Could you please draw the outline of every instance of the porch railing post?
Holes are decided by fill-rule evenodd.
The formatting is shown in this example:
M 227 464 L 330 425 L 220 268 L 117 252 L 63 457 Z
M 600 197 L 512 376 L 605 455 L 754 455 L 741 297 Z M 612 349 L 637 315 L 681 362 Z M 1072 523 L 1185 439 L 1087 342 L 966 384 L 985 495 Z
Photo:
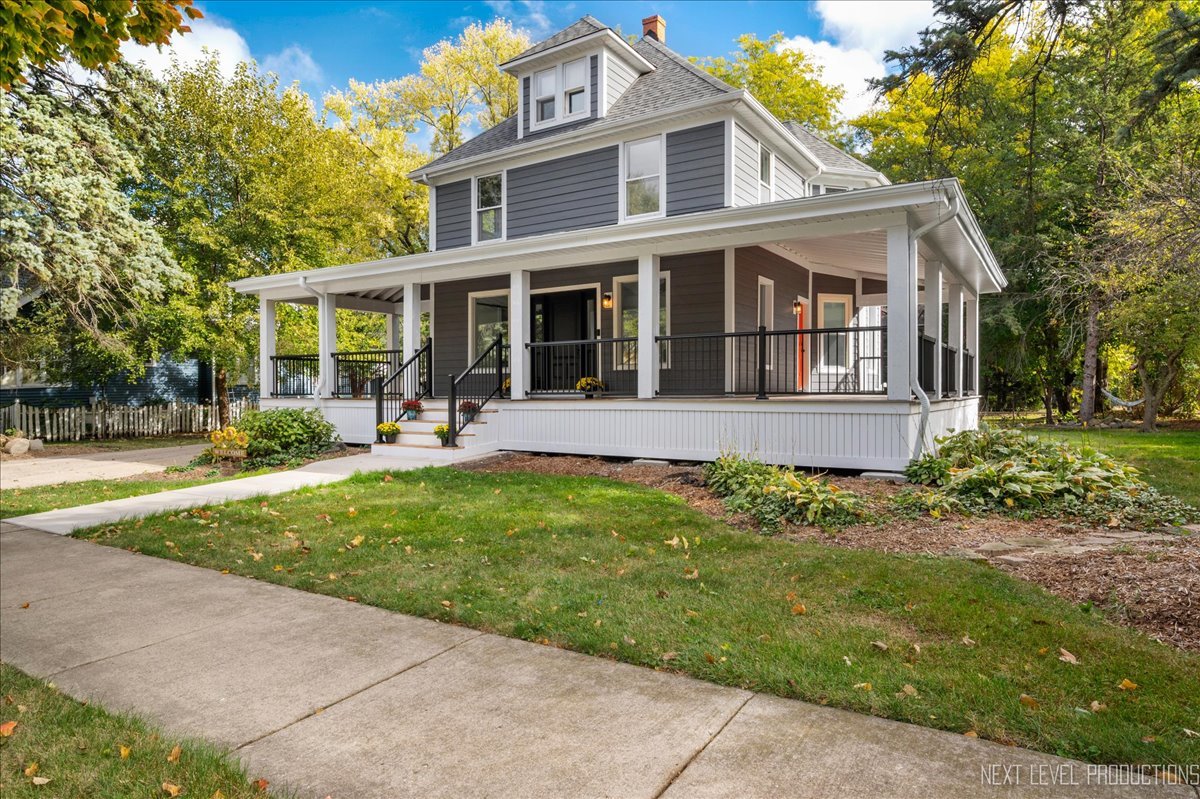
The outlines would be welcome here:
M 756 399 L 761 400 L 765 400 L 768 398 L 766 390 L 767 341 L 766 326 L 759 325 L 757 338 L 758 346 L 757 373 L 757 394 Z
M 503 396 L 504 366 L 504 350 L 502 342 L 502 336 L 497 335 L 494 346 L 496 353 L 496 376 L 497 380 L 496 385 L 497 396 Z
M 448 391 L 447 395 L 448 399 L 448 435 L 444 446 L 450 447 L 455 446 L 456 441 L 457 429 L 456 390 L 455 384 L 457 376 L 453 374 L 449 375 Z
M 384 421 L 384 402 L 382 385 L 384 379 L 381 377 L 377 377 L 372 380 L 372 386 L 375 403 L 375 409 L 376 427 Z M 376 443 L 382 443 L 382 438 L 377 428 Z

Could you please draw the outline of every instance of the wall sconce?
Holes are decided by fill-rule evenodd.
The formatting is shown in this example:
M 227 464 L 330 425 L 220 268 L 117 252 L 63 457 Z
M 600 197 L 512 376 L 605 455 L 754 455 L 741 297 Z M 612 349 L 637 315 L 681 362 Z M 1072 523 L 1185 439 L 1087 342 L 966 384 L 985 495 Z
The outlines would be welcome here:
M 798 316 L 802 314 L 804 309 L 804 300 L 798 296 L 793 302 L 792 307 L 793 314 Z
M 611 310 L 613 307 L 613 294 L 610 292 L 606 292 L 602 294 L 601 303 L 601 307 L 605 310 Z

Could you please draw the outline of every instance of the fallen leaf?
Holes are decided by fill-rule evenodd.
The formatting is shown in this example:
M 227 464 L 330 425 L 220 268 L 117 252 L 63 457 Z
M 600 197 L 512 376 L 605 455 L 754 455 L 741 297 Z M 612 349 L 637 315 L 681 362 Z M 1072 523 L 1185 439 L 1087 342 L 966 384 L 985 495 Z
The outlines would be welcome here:
M 12 736 L 17 726 L 17 721 L 9 721 L 0 724 L 0 737 L 8 737 Z
M 350 540 L 346 545 L 347 549 L 351 549 L 356 548 L 364 542 L 365 538 L 361 533 Z
M 25 776 L 29 777 L 33 777 L 37 772 L 40 765 L 36 762 L 31 762 L 24 770 Z
M 852 666 L 852 662 L 850 658 L 847 656 L 843 656 L 843 660 L 844 660 L 846 666 Z
M 22 609 L 27 609 L 31 606 L 29 602 L 26 602 L 20 605 L 21 610 Z
M 393 482 L 394 478 L 391 474 L 385 474 L 383 477 L 383 482 Z
M 887 651 L 889 647 L 886 643 L 877 640 L 870 643 L 875 648 L 881 651 Z
M 451 608 L 453 605 L 452 601 L 448 600 L 442 600 L 441 605 L 446 608 Z
M 316 519 L 325 521 L 328 524 L 332 524 L 331 516 L 327 513 L 324 513 L 316 515 Z
M 1139 686 L 1125 677 L 1117 686 L 1120 690 L 1133 690 Z
M 31 781 L 35 786 L 40 786 L 48 784 L 51 780 L 50 778 L 42 776 L 34 776 Z
M 966 646 L 970 647 L 975 646 L 977 642 L 969 637 L 969 635 L 964 635 L 962 639 L 962 643 Z
M 1041 647 L 1038 651 L 1039 656 L 1040 655 L 1045 655 L 1049 652 L 1049 648 L 1047 647 Z
M 277 564 L 273 566 L 273 571 L 276 572 L 282 572 L 284 569 L 283 565 Z
M 698 578 L 699 574 L 697 568 L 692 568 L 690 569 L 684 569 L 684 574 L 683 572 L 684 579 L 693 580 Z
M 169 782 L 163 782 L 161 788 L 169 797 L 178 797 L 182 790 L 180 786 Z
M 792 591 L 786 594 L 785 597 L 786 601 L 791 602 L 795 602 L 797 596 L 796 592 Z
M 1093 713 L 1097 713 L 1107 709 L 1106 704 L 1093 700 L 1090 704 L 1090 708 Z
M 209 799 L 226 799 L 222 791 L 218 789 L 214 793 Z
M 905 684 L 900 691 L 895 694 L 896 697 L 902 699 L 908 697 L 913 697 L 918 695 L 918 693 L 914 686 L 910 684 Z
M 919 644 L 915 643 L 911 645 L 913 649 L 914 649 L 915 653 L 919 655 L 921 652 L 921 648 Z
M 706 661 L 711 664 L 716 662 L 715 656 L 709 653 L 705 653 L 704 657 Z
M 1074 665 L 1078 665 L 1078 660 L 1074 655 L 1064 648 L 1059 648 L 1059 660 Z
M 860 683 L 854 684 L 853 688 L 858 690 L 862 690 L 868 692 L 872 692 L 873 688 L 870 682 L 862 682 Z
M 263 553 L 257 552 L 250 552 L 251 556 L 254 561 L 261 561 L 264 556 Z
M 1145 736 L 1140 740 L 1144 743 L 1153 743 L 1157 740 L 1155 736 Z
M 347 516 L 354 517 L 358 515 L 358 511 L 352 507 L 347 510 Z
M 263 778 L 260 778 L 252 782 L 252 787 L 261 792 L 265 792 L 269 784 L 269 781 Z
M 1200 737 L 1200 732 L 1195 731 L 1187 728 L 1182 728 L 1183 731 L 1186 737 L 1193 738 Z
M 623 642 L 628 646 L 632 646 L 636 645 L 636 640 L 631 637 L 627 636 L 623 636 Z
M 676 659 L 679 655 L 673 651 L 667 651 L 660 656 L 663 661 L 668 661 Z
M 802 603 L 798 603 L 792 606 L 791 611 L 792 615 L 802 615 L 806 614 L 806 606 Z
M 119 753 L 120 759 L 124 760 L 128 759 L 131 753 L 131 747 L 124 745 L 119 745 Z
M 978 738 L 978 733 L 973 730 L 969 730 L 963 733 L 964 737 L 973 738 Z
M 175 745 L 170 752 L 167 758 L 168 762 L 174 763 L 178 761 L 182 753 L 181 745 Z
M 1025 694 L 1020 694 L 1019 700 L 1021 704 L 1031 709 L 1037 709 L 1040 707 L 1040 703 L 1032 696 Z

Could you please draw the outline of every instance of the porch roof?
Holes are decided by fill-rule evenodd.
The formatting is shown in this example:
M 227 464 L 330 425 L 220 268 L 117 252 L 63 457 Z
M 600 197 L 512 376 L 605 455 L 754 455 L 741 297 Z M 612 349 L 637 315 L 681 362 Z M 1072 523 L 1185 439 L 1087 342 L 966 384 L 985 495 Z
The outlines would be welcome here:
M 1000 292 L 1007 283 L 956 178 L 878 187 L 622 224 L 584 230 L 568 231 L 340 266 L 245 279 L 230 284 L 237 291 L 283 301 L 310 301 L 317 292 L 359 297 L 368 304 L 397 301 L 403 283 L 430 283 L 507 273 L 515 269 L 537 270 L 635 259 L 646 252 L 667 255 L 760 244 L 819 244 L 816 240 L 854 235 L 857 251 L 852 254 L 862 265 L 886 263 L 886 245 L 882 236 L 864 237 L 860 234 L 904 223 L 915 229 L 939 220 L 952 211 L 944 223 L 929 230 L 921 241 L 921 257 L 943 262 L 976 294 Z M 826 243 L 824 250 L 828 256 L 837 250 Z

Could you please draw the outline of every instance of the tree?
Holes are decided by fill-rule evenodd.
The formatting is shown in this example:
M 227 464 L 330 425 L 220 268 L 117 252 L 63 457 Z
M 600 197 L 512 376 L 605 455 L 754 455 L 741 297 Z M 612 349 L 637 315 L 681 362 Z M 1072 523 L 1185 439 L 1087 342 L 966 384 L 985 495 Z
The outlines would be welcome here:
M 780 31 L 764 41 L 750 33 L 738 37 L 739 49 L 730 57 L 691 59 L 715 77 L 735 87 L 746 89 L 779 119 L 797 122 L 828 135 L 835 132 L 837 125 L 837 106 L 845 94 L 843 89 L 822 83 L 823 68 L 815 63 L 803 51 L 781 48 L 785 36 Z
M 79 85 L 60 66 L 30 70 L 29 81 L 0 96 L 0 289 L 0 320 L 7 340 L 6 357 L 15 365 L 33 366 L 44 360 L 53 374 L 64 375 L 69 370 L 61 354 L 71 352 L 71 376 L 98 379 L 122 368 L 136 368 L 159 349 L 143 324 L 146 310 L 186 284 L 186 277 L 152 225 L 135 215 L 125 188 L 140 177 L 137 139 L 150 134 L 143 114 L 153 101 L 157 90 L 145 72 L 122 66 L 109 71 L 107 79 Z
M 64 0 L 23 0 L 0 5 L 0 88 L 6 91 L 23 80 L 21 73 L 28 66 L 38 68 L 62 61 L 67 54 L 86 69 L 96 69 L 118 61 L 121 42 L 131 41 L 144 45 L 165 45 L 174 34 L 190 32 L 190 27 L 184 23 L 184 17 L 194 20 L 202 17 L 201 12 L 193 7 L 193 0 Z
M 190 67 L 175 66 L 167 77 L 167 94 L 160 112 L 164 131 L 148 154 L 148 176 L 136 193 L 145 212 L 153 216 L 180 264 L 193 276 L 193 292 L 177 295 L 160 313 L 176 326 L 178 348 L 214 362 L 217 398 L 223 423 L 228 419 L 228 388 L 231 377 L 249 369 L 257 345 L 255 301 L 231 291 L 227 283 L 236 279 L 356 261 L 374 256 L 373 246 L 383 235 L 374 186 L 360 163 L 361 144 L 346 132 L 329 129 L 318 122 L 310 99 L 296 87 L 280 89 L 274 76 L 260 74 L 253 64 L 240 64 L 230 81 L 222 78 L 215 56 Z

